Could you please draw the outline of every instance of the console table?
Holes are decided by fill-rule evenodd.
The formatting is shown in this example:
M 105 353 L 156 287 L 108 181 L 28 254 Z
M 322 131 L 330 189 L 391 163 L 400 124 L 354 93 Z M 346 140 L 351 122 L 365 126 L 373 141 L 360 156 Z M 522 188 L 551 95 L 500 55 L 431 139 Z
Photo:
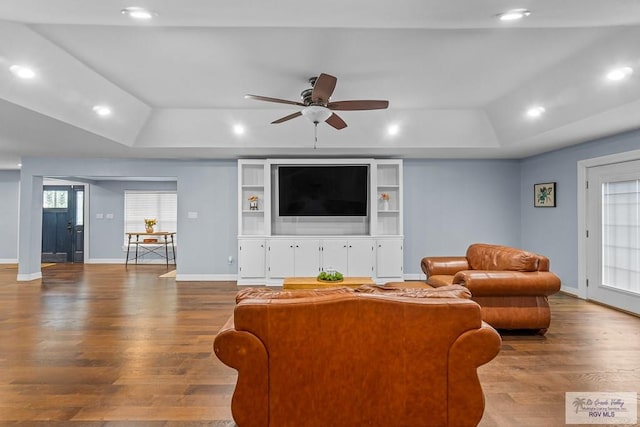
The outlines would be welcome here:
M 143 232 L 130 232 L 126 233 L 128 237 L 127 255 L 126 256 L 125 266 L 127 266 L 130 259 L 130 254 L 132 245 L 135 246 L 135 254 L 133 259 L 137 265 L 139 257 L 153 253 L 165 259 L 167 267 L 169 266 L 169 260 L 171 259 L 175 265 L 175 245 L 174 240 L 175 232 L 162 232 L 158 231 L 153 233 Z M 160 238 L 156 241 L 152 242 L 145 242 L 143 238 L 142 242 L 139 236 L 155 236 Z M 170 258 L 168 249 L 170 244 L 172 251 L 172 257 Z M 135 240 L 131 239 L 135 236 Z M 162 250 L 164 247 L 164 254 Z
M 371 277 L 344 277 L 343 281 L 335 282 L 318 281 L 316 277 L 286 277 L 283 282 L 283 289 L 287 290 L 298 289 L 316 289 L 347 286 L 348 287 L 358 287 L 362 285 L 375 285 L 375 283 Z

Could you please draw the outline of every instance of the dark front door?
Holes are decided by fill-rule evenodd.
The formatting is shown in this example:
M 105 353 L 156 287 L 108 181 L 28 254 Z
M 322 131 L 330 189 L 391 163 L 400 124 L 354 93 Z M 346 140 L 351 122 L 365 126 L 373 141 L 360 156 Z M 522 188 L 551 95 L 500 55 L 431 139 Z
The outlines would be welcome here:
M 43 215 L 42 238 L 42 262 L 83 262 L 84 232 L 84 186 L 52 186 L 48 185 L 43 187 Z

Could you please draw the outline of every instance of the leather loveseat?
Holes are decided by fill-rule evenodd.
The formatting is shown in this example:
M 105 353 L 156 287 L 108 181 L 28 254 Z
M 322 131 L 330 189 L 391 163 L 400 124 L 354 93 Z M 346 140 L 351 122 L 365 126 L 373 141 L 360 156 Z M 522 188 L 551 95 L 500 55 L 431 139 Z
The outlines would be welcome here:
M 550 324 L 551 312 L 547 297 L 560 291 L 560 279 L 549 271 L 549 261 L 547 257 L 515 248 L 504 246 L 477 243 L 469 246 L 465 256 L 447 257 L 424 257 L 421 262 L 421 267 L 427 277 L 427 284 L 435 288 L 455 284 L 463 285 L 471 291 L 473 300 L 481 306 L 483 320 L 498 329 L 534 329 L 541 335 L 545 334 Z
M 221 361 L 239 372 L 231 406 L 233 417 L 239 427 L 264 427 L 445 426 L 457 427 L 478 425 L 484 410 L 484 398 L 476 368 L 492 360 L 499 352 L 501 340 L 497 332 L 481 320 L 480 309 L 464 288 L 458 286 L 439 289 L 379 290 L 366 286 L 354 290 L 347 287 L 317 290 L 279 291 L 252 289 L 239 292 L 233 315 L 215 338 L 214 352 Z

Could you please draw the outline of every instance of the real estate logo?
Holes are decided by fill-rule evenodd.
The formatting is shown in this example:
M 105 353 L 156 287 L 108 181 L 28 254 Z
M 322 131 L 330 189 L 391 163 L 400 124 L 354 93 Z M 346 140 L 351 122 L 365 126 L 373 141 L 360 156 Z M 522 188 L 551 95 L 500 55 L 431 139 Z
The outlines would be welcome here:
M 565 424 L 598 424 L 637 425 L 637 392 L 567 392 L 565 395 Z

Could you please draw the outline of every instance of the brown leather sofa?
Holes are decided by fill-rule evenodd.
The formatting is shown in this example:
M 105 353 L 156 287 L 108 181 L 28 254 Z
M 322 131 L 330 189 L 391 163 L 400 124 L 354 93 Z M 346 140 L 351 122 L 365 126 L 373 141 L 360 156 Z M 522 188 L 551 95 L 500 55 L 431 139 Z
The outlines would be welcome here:
M 511 247 L 477 243 L 469 246 L 465 257 L 424 257 L 421 262 L 421 268 L 427 276 L 427 284 L 434 287 L 456 284 L 462 285 L 471 291 L 473 300 L 481 306 L 483 320 L 498 329 L 535 329 L 539 334 L 544 335 L 550 325 L 551 315 L 548 296 L 557 293 L 560 289 L 560 279 L 549 271 L 549 261 L 547 257 Z
M 460 286 L 440 289 L 381 290 L 365 286 L 360 289 L 340 288 L 319 290 L 277 291 L 250 289 L 239 293 L 233 315 L 215 338 L 214 352 L 221 361 L 239 372 L 231 406 L 233 417 L 239 427 L 268 426 L 276 427 L 433 426 L 476 426 L 484 413 L 484 397 L 477 374 L 477 367 L 490 361 L 498 354 L 501 343 L 500 334 L 481 320 L 479 306 L 469 299 L 470 293 Z

